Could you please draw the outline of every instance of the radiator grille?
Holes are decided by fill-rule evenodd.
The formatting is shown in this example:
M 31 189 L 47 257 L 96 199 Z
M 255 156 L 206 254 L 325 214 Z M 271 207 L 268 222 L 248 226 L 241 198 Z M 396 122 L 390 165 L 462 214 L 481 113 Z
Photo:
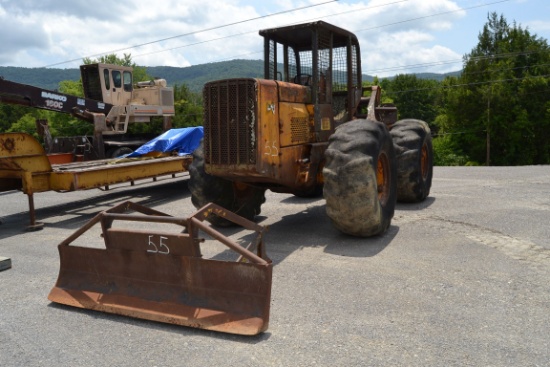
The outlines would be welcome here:
M 292 117 L 291 120 L 291 143 L 301 143 L 309 141 L 309 132 L 308 119 L 305 117 Z
M 256 138 L 257 109 L 256 96 L 256 81 L 252 79 L 230 79 L 207 83 L 204 88 L 204 142 L 205 160 L 207 164 L 226 165 L 255 164 L 257 143 Z

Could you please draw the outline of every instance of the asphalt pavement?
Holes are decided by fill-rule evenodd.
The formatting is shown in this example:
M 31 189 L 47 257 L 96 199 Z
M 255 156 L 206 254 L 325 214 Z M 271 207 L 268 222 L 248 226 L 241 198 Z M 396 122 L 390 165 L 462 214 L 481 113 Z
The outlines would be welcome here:
M 0 193 L 0 258 L 9 259 L 11 267 L 0 271 L 0 366 L 383 366 L 550 366 L 550 166 L 521 167 L 435 167 L 431 194 L 425 202 L 417 204 L 398 204 L 391 227 L 384 235 L 371 238 L 354 238 L 338 233 L 326 217 L 324 199 L 307 199 L 269 192 L 258 223 L 269 227 L 266 237 L 267 251 L 274 263 L 270 323 L 268 331 L 255 337 L 236 336 L 73 308 L 52 303 L 46 299 L 58 276 L 59 264 L 57 245 L 99 212 L 128 199 L 172 215 L 185 217 L 194 212 L 187 186 L 187 176 L 134 186 L 120 186 L 108 191 L 93 190 L 68 193 L 47 192 L 35 195 L 36 217 L 45 224 L 41 231 L 25 232 L 29 220 L 26 196 L 18 192 Z M 237 240 L 243 235 L 240 231 L 229 228 L 225 234 Z M 96 233 L 85 238 L 91 242 L 102 241 Z

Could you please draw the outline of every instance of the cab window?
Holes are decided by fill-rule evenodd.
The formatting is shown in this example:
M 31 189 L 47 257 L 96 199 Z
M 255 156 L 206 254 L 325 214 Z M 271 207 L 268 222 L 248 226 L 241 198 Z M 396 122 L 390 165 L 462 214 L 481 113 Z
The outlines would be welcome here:
M 115 88 L 121 88 L 122 86 L 121 72 L 119 71 L 112 71 L 113 83 Z
M 124 89 L 127 93 L 128 92 L 132 91 L 132 73 L 129 71 L 124 71 L 123 75 Z
M 110 83 L 109 70 L 105 69 L 103 71 L 104 76 L 105 88 L 105 89 L 110 90 Z

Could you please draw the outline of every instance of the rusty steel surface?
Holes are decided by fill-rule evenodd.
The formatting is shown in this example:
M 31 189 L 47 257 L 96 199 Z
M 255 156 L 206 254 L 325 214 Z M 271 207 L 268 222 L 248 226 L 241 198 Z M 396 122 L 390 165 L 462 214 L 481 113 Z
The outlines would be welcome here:
M 303 104 L 312 103 L 311 90 L 310 88 L 305 88 L 301 85 L 298 85 L 293 83 L 277 81 L 279 93 L 278 97 L 280 102 L 299 103 Z
M 97 215 L 85 225 L 59 244 L 60 268 L 58 279 L 48 297 L 51 301 L 71 306 L 173 324 L 242 335 L 255 335 L 268 329 L 271 297 L 272 265 L 266 256 L 263 241 L 264 228 L 213 204 L 207 205 L 187 219 L 174 217 L 132 203 L 126 202 Z M 246 249 L 201 222 L 209 215 L 219 215 L 255 232 L 256 236 Z M 204 258 L 201 252 L 202 239 L 198 237 L 200 231 L 207 233 L 240 256 L 237 261 L 225 261 Z M 111 227 L 114 221 L 126 221 L 175 224 L 186 229 L 187 233 L 171 233 L 150 229 L 134 230 Z M 106 248 L 74 246 L 72 242 L 100 222 Z M 138 211 L 145 215 L 123 213 L 127 210 Z
M 19 176 L 13 172 L 21 171 L 46 172 L 51 170 L 51 166 L 47 158 L 45 151 L 38 141 L 29 134 L 21 133 L 2 133 L 0 136 L 0 178 L 13 176 L 15 174 L 17 178 Z

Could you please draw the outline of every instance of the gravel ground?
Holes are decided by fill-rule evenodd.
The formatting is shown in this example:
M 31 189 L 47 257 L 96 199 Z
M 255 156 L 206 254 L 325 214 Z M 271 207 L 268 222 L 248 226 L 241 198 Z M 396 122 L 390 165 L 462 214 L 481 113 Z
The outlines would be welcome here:
M 550 241 L 550 166 L 523 167 L 435 167 L 431 196 L 422 204 L 398 205 L 391 227 L 383 236 L 365 239 L 345 236 L 333 229 L 326 215 L 323 199 L 302 199 L 287 195 L 268 193 L 259 222 L 270 227 L 266 239 L 268 254 L 274 261 L 270 325 L 266 333 L 253 337 L 229 335 L 61 306 L 48 301 L 47 296 L 58 276 L 59 262 L 56 245 L 98 212 L 129 199 L 176 216 L 189 216 L 193 211 L 186 177 L 130 187 L 120 187 L 107 192 L 96 190 L 63 194 L 51 192 L 35 195 L 38 219 L 46 225 L 38 232 L 24 232 L 28 219 L 27 199 L 20 193 L 0 193 L 0 257 L 11 258 L 12 268 L 0 272 L 0 366 L 450 366 L 548 366 L 550 358 Z M 226 234 L 238 240 L 243 234 L 232 229 Z M 85 238 L 91 242 L 99 240 L 95 234 Z

